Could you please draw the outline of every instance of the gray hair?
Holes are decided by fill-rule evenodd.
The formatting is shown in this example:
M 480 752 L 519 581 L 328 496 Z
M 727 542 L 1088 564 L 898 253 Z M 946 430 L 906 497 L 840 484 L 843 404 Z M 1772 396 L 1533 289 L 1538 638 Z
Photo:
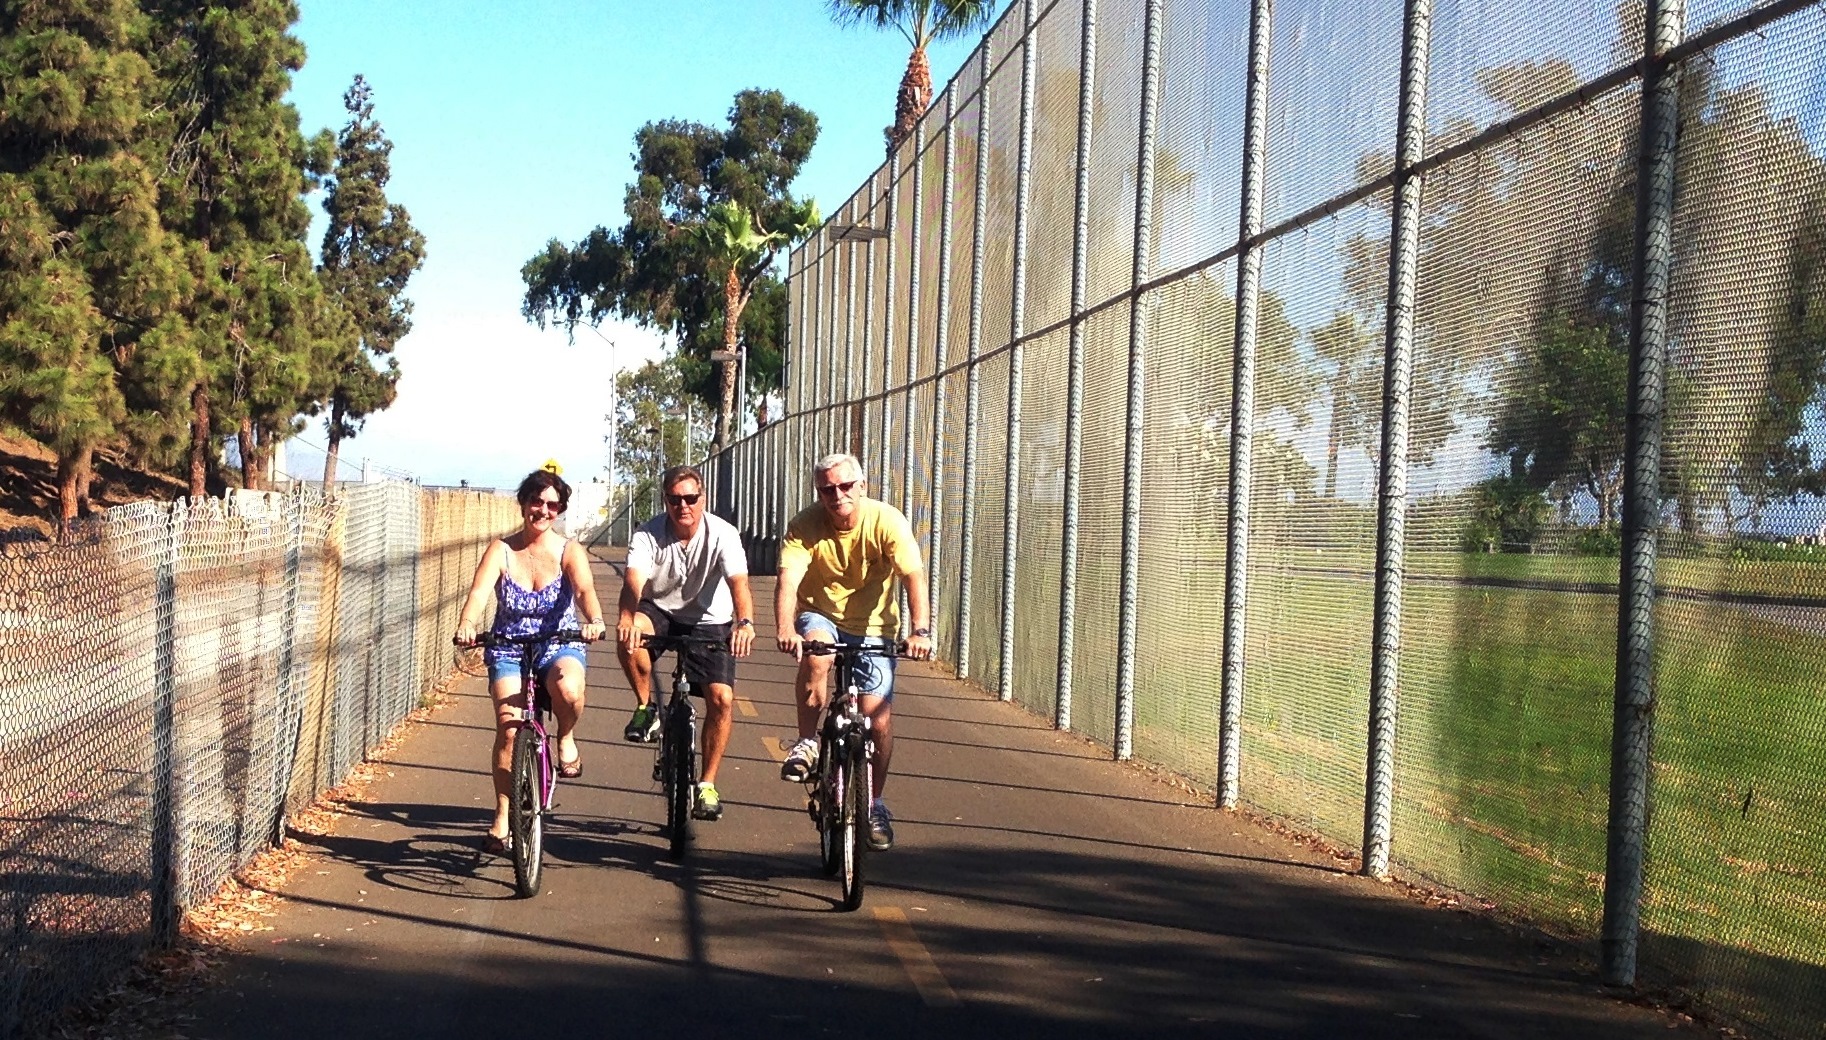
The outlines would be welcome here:
M 812 475 L 814 482 L 819 474 L 828 472 L 846 464 L 852 467 L 859 480 L 865 479 L 860 461 L 853 455 L 845 453 L 831 453 L 817 460 L 812 467 Z

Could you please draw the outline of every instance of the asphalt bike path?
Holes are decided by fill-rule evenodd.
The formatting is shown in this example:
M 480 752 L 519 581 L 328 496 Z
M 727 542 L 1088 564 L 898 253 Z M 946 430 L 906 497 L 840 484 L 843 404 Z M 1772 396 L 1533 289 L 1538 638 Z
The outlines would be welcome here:
M 793 735 L 792 660 L 771 648 L 773 580 L 756 577 L 757 653 L 738 665 L 737 714 L 718 784 L 725 816 L 704 824 L 682 863 L 668 859 L 653 747 L 620 739 L 633 702 L 608 640 L 589 649 L 589 705 L 579 732 L 584 777 L 561 783 L 547 832 L 544 889 L 533 899 L 516 898 L 511 861 L 480 850 L 493 805 L 486 768 L 492 725 L 484 679 L 475 676 L 388 758 L 385 776 L 329 837 L 299 837 L 317 853 L 289 880 L 271 932 L 254 932 L 197 1002 L 188 1036 L 205 1039 L 447 1036 L 831 1036 L 982 1038 L 1164 1036 L 1313 1037 L 1660 1037 L 1692 1027 L 1599 993 L 1591 966 L 1477 915 L 1430 907 L 1138 769 L 925 663 L 901 662 L 895 713 L 896 752 L 886 798 L 895 815 L 895 848 L 868 856 L 864 906 L 842 913 L 837 881 L 822 874 L 802 786 L 778 779 L 778 764 Z M 611 612 L 620 588 L 617 550 L 594 550 L 598 594 Z M 670 681 L 670 655 L 655 680 Z

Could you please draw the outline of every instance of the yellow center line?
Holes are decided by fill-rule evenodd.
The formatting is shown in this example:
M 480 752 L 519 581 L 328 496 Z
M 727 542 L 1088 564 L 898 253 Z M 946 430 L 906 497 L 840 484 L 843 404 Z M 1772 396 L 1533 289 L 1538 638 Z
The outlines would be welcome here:
M 787 756 L 787 748 L 784 741 L 772 736 L 762 736 L 761 742 L 771 757 L 778 762 L 784 762 Z
M 890 948 L 896 955 L 925 1004 L 936 1007 L 956 1006 L 961 1002 L 927 950 L 917 938 L 905 912 L 896 907 L 874 906 L 872 912 Z
M 736 702 L 741 714 L 745 717 L 753 718 L 758 716 L 758 712 L 753 703 L 749 699 L 738 697 Z

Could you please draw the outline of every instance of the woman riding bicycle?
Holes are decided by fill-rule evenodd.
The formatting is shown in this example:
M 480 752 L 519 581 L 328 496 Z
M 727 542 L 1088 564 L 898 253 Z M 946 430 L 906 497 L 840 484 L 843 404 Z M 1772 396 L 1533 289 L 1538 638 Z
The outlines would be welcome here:
M 497 600 L 492 631 L 504 636 L 527 636 L 579 628 L 587 642 L 602 637 L 604 627 L 585 549 L 552 529 L 557 517 L 566 511 L 572 488 L 555 473 L 544 469 L 528 474 L 517 493 L 524 524 L 519 532 L 490 544 L 478 566 L 461 612 L 454 641 L 459 645 L 475 645 L 477 627 L 491 587 Z M 497 724 L 492 757 L 496 806 L 485 848 L 494 854 L 507 851 L 512 746 L 521 718 L 522 663 L 518 647 L 502 646 L 488 649 L 489 684 Z M 558 725 L 560 776 L 573 779 L 582 773 L 574 732 L 585 704 L 585 653 L 580 643 L 552 643 L 536 662 Z

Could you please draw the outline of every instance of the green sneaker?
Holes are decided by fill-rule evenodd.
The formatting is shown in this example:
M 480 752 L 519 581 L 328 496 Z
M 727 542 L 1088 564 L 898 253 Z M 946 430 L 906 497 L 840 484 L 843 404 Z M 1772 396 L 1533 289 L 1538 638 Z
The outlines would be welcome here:
M 700 782 L 697 787 L 695 804 L 692 811 L 693 818 L 708 821 L 717 821 L 723 813 L 719 795 L 713 783 Z
M 656 710 L 649 704 L 642 704 L 637 707 L 624 731 L 624 740 L 631 742 L 652 743 L 657 740 L 661 721 Z

